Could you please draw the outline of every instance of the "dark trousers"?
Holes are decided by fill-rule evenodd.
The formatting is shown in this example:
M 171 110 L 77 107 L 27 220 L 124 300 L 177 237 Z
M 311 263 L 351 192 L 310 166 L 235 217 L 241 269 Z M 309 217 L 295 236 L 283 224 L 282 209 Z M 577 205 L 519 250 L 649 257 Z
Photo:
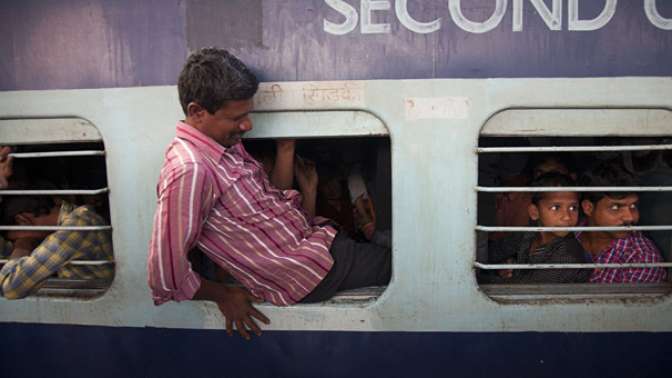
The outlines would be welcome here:
M 346 290 L 369 286 L 379 286 L 388 284 L 391 276 L 391 250 L 372 243 L 360 243 L 339 232 L 331 245 L 330 252 L 334 260 L 334 265 L 322 281 L 316 286 L 314 290 L 301 300 L 302 303 L 310 303 L 323 301 L 332 298 L 337 291 Z

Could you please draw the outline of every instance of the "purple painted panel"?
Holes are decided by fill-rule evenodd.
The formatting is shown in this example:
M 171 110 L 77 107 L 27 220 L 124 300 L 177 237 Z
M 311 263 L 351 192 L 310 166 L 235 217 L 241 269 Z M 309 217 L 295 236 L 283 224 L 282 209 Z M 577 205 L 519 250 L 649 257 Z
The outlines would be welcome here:
M 325 31 L 325 23 L 342 24 L 347 18 L 324 0 L 146 0 L 65 0 L 57 2 L 26 0 L 0 4 L 0 90 L 63 88 L 86 88 L 174 84 L 188 50 L 215 45 L 228 48 L 251 66 L 263 80 L 317 80 L 427 78 L 645 76 L 672 76 L 672 31 L 658 28 L 647 18 L 642 1 L 619 1 L 614 15 L 607 24 L 592 31 L 573 31 L 568 28 L 568 1 L 563 0 L 561 31 L 551 31 L 529 0 L 524 0 L 523 31 L 513 32 L 514 1 L 508 0 L 502 20 L 490 31 L 480 34 L 463 30 L 453 19 L 449 0 L 408 0 L 408 15 L 419 22 L 438 20 L 438 30 L 425 34 L 409 30 L 394 9 L 399 0 L 380 1 L 346 0 L 337 3 L 353 9 L 357 17 L 352 30 L 342 35 L 335 35 Z M 462 0 L 462 12 L 467 20 L 481 22 L 492 16 L 497 0 Z M 362 29 L 366 19 L 362 4 L 389 5 L 389 9 L 372 10 L 370 24 L 388 24 L 389 33 L 364 33 Z M 580 20 L 598 17 L 607 0 L 582 0 L 580 4 Z M 663 18 L 672 18 L 672 1 L 657 0 L 657 9 Z M 550 8 L 551 0 L 544 0 Z
M 434 33 L 421 34 L 410 31 L 402 25 L 395 13 L 394 1 L 390 1 L 391 9 L 373 12 L 373 22 L 390 24 L 390 32 L 385 34 L 364 34 L 360 32 L 362 17 L 359 1 L 348 1 L 359 13 L 359 27 L 345 35 L 332 35 L 323 31 L 323 19 L 340 24 L 345 18 L 322 1 L 297 1 L 284 0 L 263 3 L 264 37 L 262 47 L 232 48 L 235 52 L 270 80 L 389 79 L 408 78 L 547 77 L 633 76 L 642 75 L 672 75 L 672 32 L 656 28 L 646 17 L 642 1 L 619 1 L 613 19 L 602 28 L 592 31 L 568 31 L 567 1 L 563 1 L 562 31 L 551 31 L 528 1 L 524 1 L 523 31 L 513 33 L 513 1 L 509 1 L 504 17 L 496 28 L 481 35 L 462 30 L 451 19 L 448 0 L 425 1 L 408 0 L 409 14 L 419 21 L 428 22 L 440 18 L 440 29 Z M 495 10 L 495 0 L 462 0 L 464 17 L 473 21 L 485 21 Z M 606 3 L 601 0 L 579 2 L 581 19 L 596 18 Z M 658 9 L 663 16 L 672 18 L 672 2 L 658 1 Z M 226 46 L 224 38 L 220 44 Z
M 0 90 L 89 88 L 173 84 L 186 55 L 184 29 L 183 5 L 177 0 L 168 1 L 152 0 L 145 1 L 123 0 L 108 1 L 98 0 L 75 0 L 52 2 L 33 0 L 3 2 L 0 14 L 0 52 Z

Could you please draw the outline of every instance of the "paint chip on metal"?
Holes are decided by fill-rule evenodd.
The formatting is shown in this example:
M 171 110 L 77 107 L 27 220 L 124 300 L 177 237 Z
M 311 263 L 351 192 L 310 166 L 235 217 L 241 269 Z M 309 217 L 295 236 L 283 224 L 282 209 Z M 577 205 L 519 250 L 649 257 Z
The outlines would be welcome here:
M 421 98 L 414 97 L 404 99 L 405 113 L 405 118 L 410 121 L 424 119 L 464 119 L 468 118 L 470 105 L 470 100 L 466 97 L 443 97 Z

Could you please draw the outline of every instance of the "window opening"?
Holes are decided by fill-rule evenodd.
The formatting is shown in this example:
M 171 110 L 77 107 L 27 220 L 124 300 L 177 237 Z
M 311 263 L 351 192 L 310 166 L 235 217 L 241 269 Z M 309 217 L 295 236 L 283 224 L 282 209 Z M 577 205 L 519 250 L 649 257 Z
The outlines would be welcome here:
M 102 295 L 110 287 L 114 274 L 114 265 L 112 245 L 104 144 L 99 141 L 92 141 L 59 143 L 57 138 L 41 143 L 31 140 L 31 144 L 24 144 L 14 138 L 12 147 L 13 171 L 8 187 L 0 191 L 2 215 L 3 220 L 0 230 L 3 244 L 10 246 L 12 234 L 44 231 L 29 249 L 30 256 L 37 256 L 38 250 L 43 257 L 48 255 L 51 262 L 55 262 L 57 267 L 52 274 L 45 278 L 41 276 L 38 284 L 23 285 L 22 279 L 11 274 L 5 277 L 3 289 L 7 291 L 5 296 L 11 298 L 16 295 L 22 297 L 26 295 L 88 299 Z M 31 206 L 35 201 L 52 204 L 59 221 L 46 224 L 38 222 L 18 224 L 14 213 L 26 213 L 21 206 Z M 13 245 L 1 251 L 0 268 L 10 264 L 16 269 L 25 269 L 25 274 L 33 278 L 28 265 L 18 267 L 10 262 Z M 98 132 L 88 124 L 87 139 Z M 45 254 L 47 250 L 52 254 Z
M 505 301 L 563 298 L 575 299 L 596 298 L 626 298 L 641 299 L 664 295 L 671 291 L 672 245 L 672 166 L 672 137 L 547 137 L 481 136 L 477 150 L 479 156 L 478 209 L 476 232 L 477 251 L 474 265 L 480 288 L 493 299 Z M 633 193 L 638 201 L 638 219 L 610 225 L 604 220 L 589 222 L 590 218 L 583 209 L 583 200 L 594 198 L 600 192 L 620 198 Z M 583 247 L 580 236 L 587 232 L 621 236 L 596 251 L 581 250 L 587 257 L 563 260 L 552 248 L 543 249 L 541 233 L 566 233 Z M 559 193 L 577 193 L 567 195 L 577 200 L 577 224 L 545 225 L 542 217 L 533 220 L 529 208 L 533 199 Z M 646 240 L 657 250 L 660 258 L 612 262 L 599 252 L 626 245 L 617 243 L 638 232 Z M 616 166 L 634 179 L 632 185 L 620 185 L 616 182 L 591 186 L 587 177 L 606 166 Z M 660 279 L 651 280 L 646 277 L 616 283 L 600 284 L 595 272 L 614 272 L 614 269 L 631 272 L 655 272 Z M 545 178 L 533 179 L 538 173 L 539 164 L 570 179 L 563 185 L 538 186 Z M 578 272 L 574 279 L 568 279 L 570 272 Z
M 327 218 L 335 222 L 339 232 L 344 232 L 356 241 L 376 243 L 391 248 L 391 159 L 389 137 L 349 137 L 345 138 L 299 138 L 296 143 L 296 154 L 299 158 L 314 163 L 319 179 L 318 184 L 315 215 Z M 245 139 L 244 144 L 247 151 L 270 172 L 274 162 L 276 145 L 276 138 Z M 365 304 L 373 301 L 381 295 L 386 287 L 367 287 L 341 292 L 322 304 Z M 197 253 L 191 257 L 192 268 L 206 277 L 234 285 L 238 284 L 232 277 L 217 271 L 216 265 L 203 254 Z M 364 190 L 369 201 L 358 201 Z M 294 181 L 292 188 L 298 190 L 298 184 Z

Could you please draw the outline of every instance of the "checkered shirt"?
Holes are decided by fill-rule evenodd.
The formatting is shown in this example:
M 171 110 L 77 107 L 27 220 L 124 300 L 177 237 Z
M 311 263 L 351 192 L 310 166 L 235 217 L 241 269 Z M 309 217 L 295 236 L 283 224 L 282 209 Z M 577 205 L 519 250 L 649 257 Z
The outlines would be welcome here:
M 632 232 L 628 238 L 618 239 L 613 240 L 609 247 L 604 250 L 594 258 L 594 263 L 654 263 L 663 262 L 663 258 L 657 248 L 652 241 L 639 232 Z M 655 283 L 665 281 L 667 276 L 665 268 L 623 268 L 621 269 L 595 269 L 592 274 L 590 280 L 591 283 Z
M 114 271 L 112 265 L 92 266 L 76 266 L 66 264 L 72 260 L 113 260 L 112 245 L 109 231 L 102 230 L 94 231 L 79 231 L 59 230 L 46 237 L 38 247 L 34 249 L 30 255 L 7 262 L 0 271 L 0 289 L 4 297 L 10 299 L 22 298 L 37 290 L 45 280 L 55 274 L 60 278 L 81 279 L 112 279 Z M 104 219 L 89 206 L 75 207 L 68 203 L 63 203 L 60 210 L 58 226 L 92 226 L 105 224 Z

